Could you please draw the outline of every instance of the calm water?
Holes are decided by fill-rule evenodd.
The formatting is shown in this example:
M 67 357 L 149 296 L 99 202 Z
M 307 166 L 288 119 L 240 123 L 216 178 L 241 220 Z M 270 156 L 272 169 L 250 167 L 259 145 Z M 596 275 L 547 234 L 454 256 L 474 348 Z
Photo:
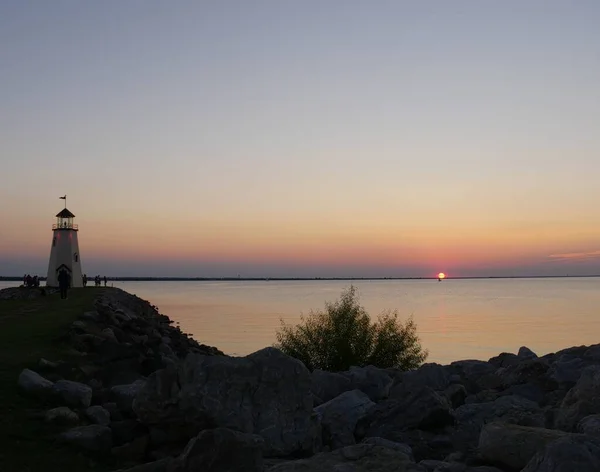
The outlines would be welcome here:
M 372 316 L 388 309 L 397 309 L 401 319 L 412 315 L 417 324 L 423 345 L 430 350 L 429 361 L 446 363 L 459 359 L 487 359 L 503 351 L 515 352 L 523 344 L 542 354 L 574 345 L 600 343 L 600 278 L 565 278 L 561 279 L 520 279 L 421 281 L 355 281 L 362 303 Z M 342 281 L 261 281 L 257 282 L 121 282 L 114 285 L 150 301 L 199 341 L 219 348 L 228 354 L 243 355 L 272 344 L 281 319 L 293 324 L 312 309 L 322 309 L 326 300 L 334 301 L 350 282 Z M 17 284 L 0 282 L 0 288 Z

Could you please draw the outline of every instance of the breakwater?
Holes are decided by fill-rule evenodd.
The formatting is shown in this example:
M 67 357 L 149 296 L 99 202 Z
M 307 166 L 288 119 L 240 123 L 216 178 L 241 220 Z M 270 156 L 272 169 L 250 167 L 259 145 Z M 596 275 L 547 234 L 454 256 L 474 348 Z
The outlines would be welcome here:
M 562 470 L 597 471 L 600 465 L 600 345 L 574 347 L 540 357 L 524 346 L 518 353 L 502 353 L 486 361 L 464 360 L 445 365 L 429 364 L 410 372 L 372 367 L 355 367 L 346 372 L 308 371 L 302 363 L 270 347 L 244 357 L 225 356 L 216 348 L 202 345 L 180 331 L 150 303 L 118 289 L 104 289 L 91 310 L 82 312 L 60 339 L 70 351 L 66 359 L 43 359 L 21 372 L 17 381 L 22 394 L 53 405 L 40 413 L 40 421 L 57 422 L 65 426 L 55 439 L 91 455 L 109 455 L 130 471 L 267 471 L 274 472 L 338 470 L 438 472 L 449 471 L 472 472 L 512 471 L 549 472 Z M 16 296 L 2 291 L 0 299 Z

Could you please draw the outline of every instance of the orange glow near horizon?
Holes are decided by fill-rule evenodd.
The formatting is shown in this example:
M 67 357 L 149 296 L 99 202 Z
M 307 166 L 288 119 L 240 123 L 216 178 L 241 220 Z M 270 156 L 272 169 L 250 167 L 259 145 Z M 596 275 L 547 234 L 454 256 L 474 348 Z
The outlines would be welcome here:
M 440 279 L 444 279 L 446 278 L 446 274 L 444 272 L 440 272 L 438 275 L 439 280 Z

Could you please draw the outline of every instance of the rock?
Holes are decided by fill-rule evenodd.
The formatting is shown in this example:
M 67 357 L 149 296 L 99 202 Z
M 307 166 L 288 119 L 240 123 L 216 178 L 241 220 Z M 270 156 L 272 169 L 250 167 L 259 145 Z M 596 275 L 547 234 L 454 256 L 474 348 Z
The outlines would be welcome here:
M 525 358 L 537 358 L 538 356 L 531 350 L 525 346 L 521 346 L 519 350 L 517 355 L 520 357 Z
M 475 393 L 483 389 L 478 384 L 481 378 L 488 374 L 493 374 L 496 370 L 495 366 L 487 362 L 476 360 L 465 360 L 461 361 L 456 361 L 451 363 L 451 367 L 461 376 L 462 382 L 469 393 Z
M 577 382 L 581 376 L 582 372 L 589 364 L 580 358 L 578 357 L 572 357 L 568 355 L 563 355 L 550 366 L 547 375 L 549 379 L 560 385 L 565 385 L 568 389 Z
M 68 443 L 78 448 L 89 452 L 104 453 L 109 453 L 112 446 L 112 439 L 111 430 L 108 426 L 94 425 L 90 425 L 88 426 L 83 426 L 72 429 L 60 435 L 59 438 Z
M 318 454 L 310 458 L 282 463 L 271 467 L 267 472 L 386 472 L 390 471 L 399 472 L 428 472 L 424 468 L 412 462 L 408 456 L 400 451 L 370 444 L 360 444 L 350 446 L 331 452 Z
M 586 436 L 573 435 L 569 435 L 548 444 L 543 451 L 538 452 L 522 470 L 522 472 L 596 472 L 600 471 L 600 443 L 597 439 Z
M 311 373 L 311 390 L 314 395 L 319 398 L 322 402 L 326 402 L 338 396 L 344 392 L 352 389 L 350 379 L 338 373 L 334 373 L 316 369 Z
M 175 462 L 173 468 L 178 472 L 235 472 L 239 471 L 250 472 L 263 472 L 264 467 L 262 453 L 265 441 L 257 435 L 243 433 L 225 428 L 218 428 L 203 431 L 190 441 L 181 455 Z
M 454 463 L 436 460 L 423 460 L 418 463 L 422 466 L 429 472 L 464 472 L 467 467 L 465 464 L 459 463 L 454 462 Z
M 453 408 L 457 408 L 465 403 L 467 392 L 465 388 L 462 384 L 451 384 L 444 390 L 444 394 L 450 403 Z
M 501 380 L 501 384 L 504 389 L 514 385 L 529 383 L 545 384 L 547 382 L 546 373 L 549 369 L 549 365 L 544 359 L 534 358 L 526 358 L 519 363 L 502 369 L 501 369 L 496 373 Z
M 130 384 L 113 386 L 110 390 L 110 400 L 115 403 L 121 412 L 128 412 L 132 411 L 133 402 L 138 392 L 144 388 L 146 381 L 141 379 Z
M 171 458 L 165 458 L 160 460 L 135 466 L 126 470 L 124 469 L 117 472 L 172 472 L 171 465 L 173 461 Z
M 112 448 L 112 455 L 125 462 L 139 462 L 145 459 L 147 450 L 149 445 L 149 435 L 139 437 L 128 443 Z
M 367 394 L 372 401 L 377 402 L 382 400 L 388 398 L 393 381 L 391 377 L 385 370 L 372 366 L 364 367 L 353 367 L 348 371 L 340 373 L 350 380 L 352 389 L 357 389 Z
M 546 393 L 544 389 L 538 385 L 530 383 L 523 384 L 513 385 L 499 393 L 499 396 L 514 395 L 522 397 L 527 399 L 540 405 L 545 404 L 546 400 Z
M 53 389 L 57 396 L 69 406 L 77 408 L 86 408 L 90 406 L 92 395 L 92 389 L 87 385 L 77 382 L 65 380 L 59 380 L 54 385 Z
M 359 390 L 351 390 L 343 393 L 337 397 L 315 408 L 321 421 L 322 429 L 323 444 L 330 447 L 331 450 L 346 446 L 355 444 L 354 432 L 357 422 L 366 416 L 369 410 L 376 405 L 366 394 Z
M 595 415 L 590 415 L 585 417 L 580 420 L 577 426 L 577 431 L 581 433 L 600 438 L 600 413 Z
M 101 406 L 95 405 L 96 406 L 91 406 L 86 409 L 85 413 L 88 418 L 93 423 L 101 425 L 109 425 L 110 423 L 111 417 L 109 412 Z
M 29 369 L 24 369 L 20 374 L 18 378 L 18 387 L 26 394 L 34 396 L 41 399 L 46 399 L 53 396 L 53 388 L 54 384 L 37 373 Z
M 156 372 L 149 377 L 145 387 L 137 395 L 132 407 L 141 421 L 149 425 L 177 424 L 181 426 L 188 425 L 197 430 L 218 426 L 262 436 L 265 441 L 266 455 L 275 456 L 286 456 L 293 453 L 310 453 L 319 449 L 321 441 L 318 417 L 313 411 L 310 373 L 301 362 L 286 355 L 274 348 L 267 348 L 242 358 L 189 354 L 178 372 L 171 368 Z
M 460 451 L 466 451 L 477 448 L 481 429 L 485 423 L 496 421 L 502 421 L 513 424 L 519 424 L 524 426 L 545 427 L 545 418 L 543 410 L 535 403 L 517 396 L 503 396 L 491 402 L 466 404 L 456 409 L 454 413 L 457 422 L 456 431 L 453 436 L 455 448 Z
M 561 431 L 539 428 L 534 428 L 502 423 L 489 423 L 482 428 L 479 440 L 479 451 L 482 457 L 488 462 L 499 464 L 515 469 L 522 469 L 532 458 L 538 452 L 543 450 L 546 445 L 555 440 L 570 434 Z
M 477 466 L 475 467 L 468 467 L 465 472 L 504 472 L 504 471 L 495 467 L 489 466 Z
M 111 423 L 111 427 L 113 442 L 114 446 L 120 446 L 131 442 L 140 437 L 145 436 L 148 432 L 146 428 L 137 421 L 132 419 L 117 421 Z
M 508 367 L 519 363 L 524 359 L 512 353 L 508 353 L 504 352 L 494 357 L 490 358 L 488 362 L 497 368 Z
M 436 391 L 442 391 L 450 385 L 451 379 L 451 370 L 448 366 L 444 366 L 434 363 L 429 363 L 423 365 L 417 369 L 400 373 L 396 378 L 395 384 L 400 383 L 414 385 L 426 386 Z M 394 385 L 390 394 L 391 399 L 395 397 L 394 390 L 396 389 L 396 385 Z M 399 386 L 399 391 L 402 392 L 403 388 Z
M 390 448 L 401 452 L 406 455 L 413 461 L 413 456 L 412 449 L 409 445 L 402 443 L 397 442 L 378 437 L 366 437 L 360 444 L 370 444 Z
M 557 414 L 555 426 L 566 431 L 574 431 L 579 421 L 589 415 L 600 413 L 600 366 L 590 366 L 583 370 L 581 376 L 574 387 L 568 392 L 562 403 L 561 408 Z
M 416 386 L 413 390 L 409 390 L 407 385 L 405 394 L 382 402 L 368 412 L 366 417 L 357 424 L 357 436 L 376 436 L 394 440 L 392 434 L 394 430 L 419 429 L 433 429 L 453 424 L 454 420 L 450 412 L 450 406 L 446 398 L 439 395 L 428 387 Z
M 58 407 L 47 411 L 44 416 L 46 421 L 48 422 L 60 424 L 77 424 L 79 421 L 79 416 L 73 411 L 67 407 Z
M 53 370 L 58 368 L 60 364 L 57 362 L 53 362 L 43 358 L 41 358 L 38 364 L 40 368 L 48 370 Z

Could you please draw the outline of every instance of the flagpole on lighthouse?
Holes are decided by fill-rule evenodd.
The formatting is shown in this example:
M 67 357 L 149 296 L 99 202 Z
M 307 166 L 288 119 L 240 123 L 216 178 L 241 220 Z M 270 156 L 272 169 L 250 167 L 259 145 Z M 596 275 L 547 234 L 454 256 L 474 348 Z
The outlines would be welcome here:
M 65 201 L 65 210 L 66 208 L 66 200 L 67 196 L 66 193 L 63 197 L 59 197 L 60 199 L 64 199 Z

